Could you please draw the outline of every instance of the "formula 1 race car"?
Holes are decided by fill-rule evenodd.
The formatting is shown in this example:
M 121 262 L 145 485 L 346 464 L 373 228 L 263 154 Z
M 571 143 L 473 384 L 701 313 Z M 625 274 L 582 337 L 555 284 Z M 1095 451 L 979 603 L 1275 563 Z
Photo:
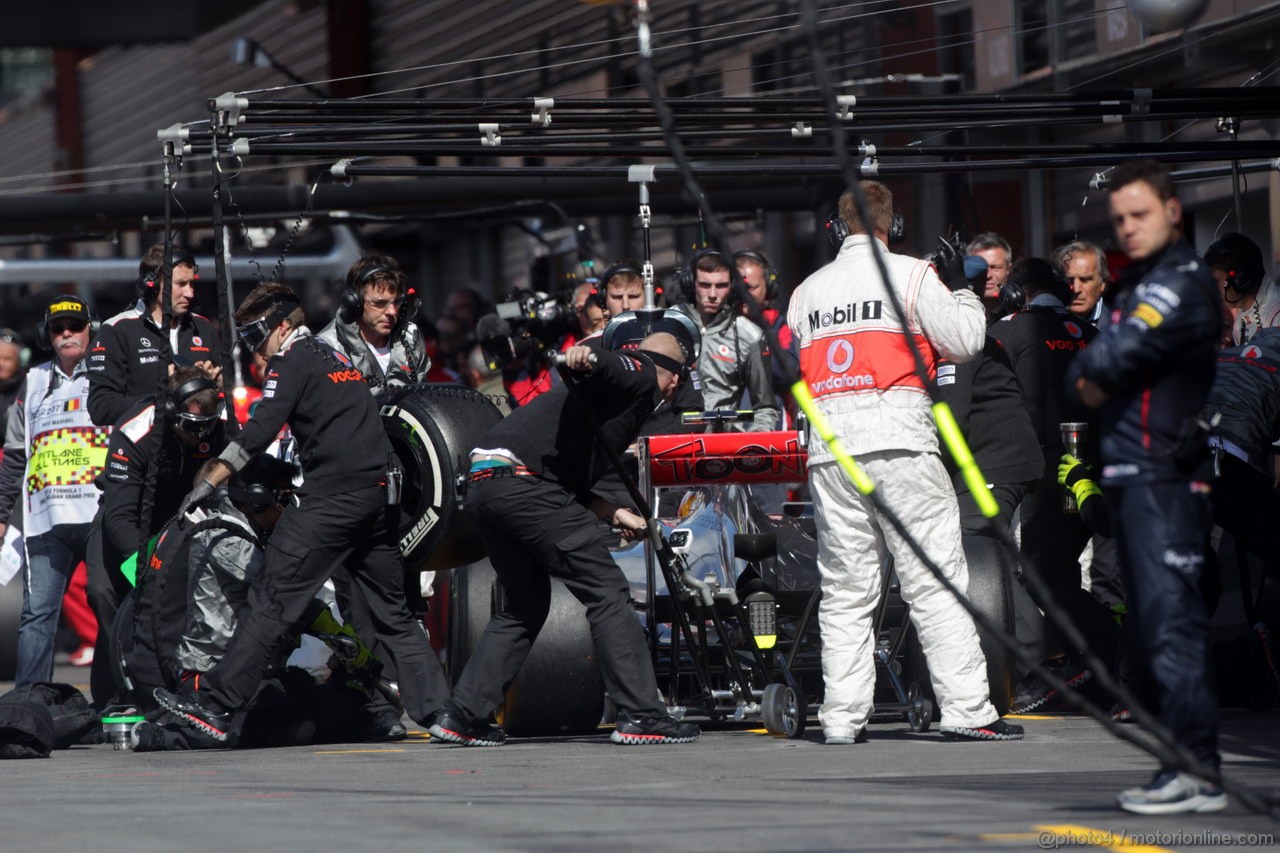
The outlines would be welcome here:
M 803 483 L 807 458 L 801 432 L 730 433 L 643 437 L 638 446 L 640 489 L 658 507 L 663 535 L 659 546 L 650 541 L 617 547 L 613 556 L 631 583 L 638 619 L 642 620 L 661 689 L 673 713 L 713 720 L 758 720 L 774 735 L 798 738 L 823 695 L 816 607 L 820 598 L 817 548 L 811 502 L 788 499 L 787 484 Z M 554 583 L 551 613 L 523 669 L 508 691 L 500 721 L 512 736 L 589 733 L 612 714 L 599 673 L 583 608 L 560 583 Z M 876 714 L 904 715 L 913 731 L 928 731 L 934 712 L 927 671 L 889 564 L 876 617 L 878 673 Z M 455 570 L 450 583 L 448 663 L 455 680 L 503 594 L 486 561 Z M 1006 572 L 994 542 L 975 537 L 965 545 L 970 564 L 970 599 L 997 624 L 1012 629 L 1012 608 Z M 1012 663 L 995 642 L 983 637 L 994 701 L 1002 714 L 1012 697 Z

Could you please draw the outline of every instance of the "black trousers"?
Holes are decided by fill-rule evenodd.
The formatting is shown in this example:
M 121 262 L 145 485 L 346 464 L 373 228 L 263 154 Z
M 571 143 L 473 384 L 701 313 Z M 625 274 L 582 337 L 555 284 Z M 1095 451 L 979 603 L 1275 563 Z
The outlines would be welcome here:
M 241 610 L 237 626 L 221 662 L 201 678 L 201 694 L 220 709 L 239 710 L 250 705 L 279 645 L 323 585 L 341 565 L 364 595 L 376 639 L 398 676 L 401 696 L 408 716 L 421 725 L 449 697 L 448 681 L 420 623 L 410 614 L 405 600 L 403 563 L 389 523 L 382 488 L 373 486 L 361 490 L 334 495 L 303 495 L 299 506 L 287 508 L 269 539 L 266 566 L 250 587 L 247 610 Z
M 87 598 L 98 622 L 98 631 L 95 642 L 95 656 L 90 672 L 90 685 L 93 702 L 100 708 L 115 700 L 121 691 L 112 672 L 109 634 L 121 601 L 133 589 L 119 568 L 124 556 L 114 550 L 104 536 L 102 511 L 100 507 L 91 524 L 86 548 Z
M 479 641 L 454 691 L 454 705 L 475 720 L 487 720 L 503 700 L 506 689 L 516 677 L 548 615 L 551 597 L 550 577 L 557 577 L 585 607 L 605 687 L 618 708 L 640 716 L 665 713 L 640 622 L 632 605 L 628 581 L 612 559 L 599 521 L 563 488 L 534 477 L 514 476 L 471 483 L 466 503 L 486 537 L 486 544 L 493 568 L 506 593 L 504 609 L 493 617 Z
M 1214 521 L 1235 538 L 1237 550 L 1256 556 L 1263 562 L 1265 576 L 1262 587 L 1275 598 L 1274 584 L 1280 583 L 1280 539 L 1272 526 L 1280 517 L 1280 496 L 1269 477 L 1246 463 L 1228 454 L 1223 454 L 1220 463 L 1220 476 L 1213 485 L 1212 502 Z M 1253 589 L 1245 589 L 1245 596 L 1253 596 Z M 1247 613 L 1251 619 L 1259 617 L 1257 613 Z M 1253 610 L 1251 599 L 1246 606 Z M 1250 578 L 1250 587 L 1257 583 Z
M 1092 534 L 1078 514 L 1064 514 L 1061 507 L 1062 488 L 1057 483 L 1055 466 L 1039 480 L 1022 504 L 1021 550 L 1025 565 L 1034 571 L 1048 588 L 1052 600 L 1042 600 L 1032 595 L 1039 607 L 1047 612 L 1052 605 L 1063 611 L 1083 635 L 1088 647 L 1110 666 L 1115 656 L 1121 633 L 1109 607 L 1082 587 L 1079 557 Z M 1057 630 L 1046 620 L 1046 656 L 1083 650 L 1069 648 Z
M 1149 670 L 1158 688 L 1162 717 L 1178 742 L 1211 767 L 1218 768 L 1220 759 L 1217 748 L 1217 702 L 1210 689 L 1208 670 L 1209 617 L 1201 586 L 1211 522 L 1209 497 L 1184 480 L 1110 488 L 1108 495 L 1117 518 L 1117 535 L 1129 611 Z

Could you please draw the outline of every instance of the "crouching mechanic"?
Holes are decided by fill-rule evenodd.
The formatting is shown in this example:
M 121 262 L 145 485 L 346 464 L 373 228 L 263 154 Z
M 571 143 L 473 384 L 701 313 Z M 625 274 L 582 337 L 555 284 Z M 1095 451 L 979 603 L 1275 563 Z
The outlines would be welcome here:
M 101 707 L 112 702 L 118 686 L 110 665 L 109 632 L 120 602 L 131 590 L 133 566 L 126 563 L 142 542 L 150 540 L 173 516 L 173 511 L 194 482 L 199 468 L 218 453 L 224 442 L 217 384 L 198 367 L 177 368 L 165 381 L 163 393 L 137 401 L 123 415 L 110 435 L 105 469 L 97 481 L 104 492 L 97 514 L 93 519 L 88 545 L 89 582 L 88 599 L 100 623 L 91 680 L 94 702 Z
M 193 491 L 183 501 L 181 514 L 209 499 L 217 488 L 267 448 L 287 421 L 299 445 L 304 478 L 295 505 L 286 508 L 268 543 L 265 569 L 254 581 L 223 659 L 194 684 L 175 693 L 160 687 L 154 693 L 159 704 L 217 741 L 228 742 L 233 713 L 249 707 L 282 641 L 336 569 L 343 566 L 368 602 L 378 640 L 398 675 L 406 712 L 418 724 L 429 724 L 428 714 L 448 697 L 448 682 L 421 626 L 410 613 L 405 600 L 403 563 L 388 519 L 387 466 L 392 451 L 374 401 L 361 374 L 350 361 L 310 333 L 296 295 L 288 288 L 270 281 L 255 288 L 238 307 L 235 318 L 240 339 L 248 349 L 267 359 L 263 398 L 239 436 L 201 474 Z
M 621 744 L 688 743 L 701 736 L 697 726 L 670 718 L 664 707 L 642 630 L 632 606 L 629 583 L 609 554 L 607 536 L 597 519 L 608 519 L 630 538 L 646 528 L 643 517 L 595 497 L 590 490 L 608 464 L 607 453 L 619 454 L 634 439 L 657 402 L 673 397 L 684 361 L 684 351 L 675 336 L 662 332 L 645 337 L 638 349 L 627 353 L 597 352 L 581 345 L 565 351 L 566 366 L 581 377 L 572 391 L 561 383 L 488 431 L 473 452 L 467 507 L 486 536 L 491 563 L 505 591 L 505 607 L 490 620 L 456 686 L 454 695 L 430 730 L 435 739 L 470 746 L 497 746 L 505 742 L 505 732 L 489 721 L 519 671 L 549 614 L 552 576 L 560 579 L 585 606 L 605 686 L 620 712 L 611 740 Z M 583 405 L 600 425 L 597 436 Z
M 864 227 L 848 190 L 840 199 L 839 211 L 849 230 L 835 260 L 812 275 L 793 293 L 789 317 L 841 316 L 828 324 L 798 323 L 793 329 L 799 344 L 801 374 L 823 413 L 876 485 L 885 503 L 899 514 L 907 530 L 962 594 L 967 590 L 968 571 L 962 544 L 957 498 L 942 463 L 926 390 L 902 341 L 902 328 L 912 335 L 931 373 L 938 355 L 959 363 L 973 360 L 984 348 L 985 318 L 981 302 L 962 279 L 950 293 L 928 262 L 889 253 L 886 245 L 894 207 L 889 189 L 878 182 L 863 182 L 873 222 Z M 984 657 L 972 619 L 871 502 L 856 491 L 824 442 L 810 445 L 809 474 L 815 505 L 823 593 L 819 613 L 825 698 L 819 714 L 827 744 L 852 744 L 861 739 L 873 706 L 875 679 L 873 615 L 881 593 L 881 566 L 891 556 L 919 636 L 941 712 L 943 737 L 979 740 L 1020 740 L 1023 728 L 1005 723 L 991 704 Z M 883 284 L 872 255 L 874 239 L 890 279 Z M 898 317 L 883 288 L 892 286 L 907 317 Z
M 262 572 L 266 560 L 265 543 L 292 495 L 294 467 L 266 454 L 256 459 L 219 491 L 204 518 L 194 525 L 171 525 L 162 533 L 147 569 L 140 574 L 133 607 L 132 644 L 124 656 L 139 705 L 150 706 L 155 687 L 177 689 L 182 683 L 194 684 L 222 659 L 253 580 Z M 295 644 L 283 644 L 278 662 L 239 730 L 238 746 L 285 746 L 359 739 L 373 731 L 373 720 L 363 707 L 381 666 L 349 629 L 339 625 L 324 602 L 316 598 L 295 627 L 294 636 L 303 632 L 316 635 L 345 651 L 329 662 L 336 676 L 321 685 L 309 671 L 284 665 Z M 223 744 L 169 717 L 135 724 L 131 737 L 136 751 L 213 748 Z M 353 691 L 347 681 L 361 687 Z

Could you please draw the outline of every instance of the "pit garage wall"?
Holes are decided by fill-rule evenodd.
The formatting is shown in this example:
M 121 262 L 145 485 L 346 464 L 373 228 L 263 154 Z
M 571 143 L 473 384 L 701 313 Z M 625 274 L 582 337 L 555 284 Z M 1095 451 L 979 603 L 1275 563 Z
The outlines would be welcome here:
M 1280 8 L 1277 0 L 1212 0 L 1202 17 L 1186 32 L 1155 34 L 1145 30 L 1119 0 L 1095 0 L 1095 52 L 1074 58 L 1062 57 L 1063 45 L 1050 39 L 1051 65 L 1022 73 L 1022 45 L 1015 34 L 1020 23 L 1018 0 L 974 0 L 970 5 L 975 34 L 974 75 L 976 91 L 1032 92 L 1106 86 L 1239 86 L 1257 69 L 1273 61 L 1280 32 L 1274 19 L 1234 30 L 1235 34 L 1220 40 L 1205 36 L 1232 24 L 1235 16 L 1253 16 Z M 1009 235 L 1017 256 L 1044 255 L 1061 243 L 1077 237 L 1113 247 L 1114 240 L 1108 219 L 1106 192 L 1087 189 L 1097 169 L 1061 169 L 1038 173 L 975 173 L 970 181 L 986 227 Z M 1217 233 L 1240 229 L 1271 253 L 1270 265 L 1280 264 L 1280 176 L 1273 172 L 1244 177 L 1243 224 L 1238 226 L 1232 213 L 1231 178 L 1188 183 L 1179 189 L 1190 220 L 1189 239 L 1202 251 Z M 1157 141 L 1177 131 L 1176 139 L 1227 139 L 1203 124 L 1184 131 L 1181 122 L 1164 126 L 1147 123 L 1028 132 L 1034 142 Z M 1277 138 L 1280 121 L 1246 123 L 1240 138 Z M 970 142 L 999 144 L 1011 140 L 1004 132 L 970 132 Z M 1045 0 L 1049 16 L 1066 14 L 1067 0 Z M 1280 78 L 1272 76 L 1265 83 L 1278 86 Z
M 373 90 L 388 91 L 468 77 L 477 78 L 447 90 L 448 95 L 596 94 L 619 83 L 606 69 L 610 56 L 630 49 L 632 35 L 621 7 L 592 7 L 555 0 L 461 4 L 448 0 L 364 0 L 370 26 L 370 70 L 415 69 L 370 81 Z M 136 164 L 122 170 L 90 175 L 90 180 L 141 180 L 158 189 L 157 127 L 205 117 L 205 98 L 224 91 L 288 86 L 277 71 L 232 65 L 229 50 L 236 37 L 250 36 L 305 79 L 324 80 L 329 66 L 325 3 L 271 0 L 184 45 L 106 48 L 80 64 L 85 167 Z M 1059 171 L 1035 175 L 1020 173 L 975 176 L 983 226 L 1009 232 L 1020 254 L 1045 252 L 1066 236 L 1106 234 L 1104 200 L 1097 192 L 1081 207 L 1089 173 Z M 975 83 L 979 90 L 1046 88 L 1079 83 L 1108 63 L 1121 64 L 1183 36 L 1146 37 L 1127 12 L 1107 12 L 1096 19 L 1098 55 L 1059 64 L 1051 72 L 1018 76 L 1018 45 L 1008 29 L 1017 21 L 1016 0 L 976 0 L 971 5 L 977 38 L 974 48 Z M 443 228 L 424 225 L 420 263 L 438 283 L 475 284 L 498 291 L 519 283 L 536 244 L 511 228 L 470 234 L 465 245 L 436 237 Z M 41 104 L 11 109 L 0 121 L 0 176 L 39 173 L 58 169 L 51 107 Z M 683 82 L 695 72 L 710 72 L 738 92 L 750 91 L 752 54 L 769 40 L 722 38 L 691 57 L 676 51 L 660 56 L 660 72 L 668 82 Z M 1274 246 L 1267 232 L 1280 230 L 1275 178 L 1249 178 L 1250 233 Z M 637 250 L 630 218 L 602 223 L 600 243 L 607 257 Z M 1279 6 L 1274 0 L 1216 0 L 1193 32 L 1220 23 L 1224 17 Z M 697 24 L 695 3 L 661 5 L 657 33 Z M 917 206 L 919 213 L 911 218 L 925 241 L 912 240 L 911 250 L 920 251 L 947 225 L 956 225 Z M 779 266 L 788 265 L 781 249 L 806 228 L 785 232 L 779 217 L 771 217 L 766 248 Z M 658 263 L 669 263 L 693 232 L 656 231 Z M 735 6 L 735 18 L 777 14 L 777 3 L 744 1 Z M 1217 190 L 1196 187 L 1192 204 L 1219 205 L 1230 182 L 1216 182 Z M 187 186 L 207 185 L 207 164 L 190 162 L 182 178 Z M 79 246 L 76 251 L 136 253 L 137 239 L 128 235 L 120 248 Z M 825 257 L 798 257 L 790 272 L 801 275 Z M 1189 80 L 1197 85 L 1240 83 L 1241 75 Z M 281 172 L 247 173 L 244 182 L 280 181 Z M 572 53 L 549 52 L 555 45 L 597 43 Z M 712 38 L 734 30 L 718 25 L 698 33 Z M 546 72 L 513 73 L 549 62 L 559 66 Z M 1094 0 L 1098 11 L 1116 6 L 1120 0 Z M 914 187 L 917 202 L 926 197 L 922 183 Z M 50 187 L 51 181 L 39 179 L 25 186 Z M 1178 72 L 1146 79 L 1177 80 Z M 859 73 L 873 74 L 876 68 L 860 64 Z M 5 183 L 0 191 L 18 189 L 22 184 Z M 700 24 L 717 24 L 708 11 Z

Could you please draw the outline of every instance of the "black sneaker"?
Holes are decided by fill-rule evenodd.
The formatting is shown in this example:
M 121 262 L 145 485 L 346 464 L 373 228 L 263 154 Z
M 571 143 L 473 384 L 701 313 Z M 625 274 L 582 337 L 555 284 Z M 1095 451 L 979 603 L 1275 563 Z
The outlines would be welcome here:
M 171 713 L 178 721 L 195 729 L 221 743 L 225 743 L 228 739 L 233 714 L 215 712 L 201 705 L 196 695 L 185 692 L 181 695 L 175 694 L 163 688 L 154 688 L 153 695 L 157 703 Z
M 166 749 L 167 745 L 167 738 L 159 725 L 146 721 L 140 721 L 132 726 L 130 733 L 131 748 L 135 752 L 158 751 Z
M 371 742 L 390 742 L 404 740 L 407 736 L 407 729 L 401 719 L 399 711 L 390 707 L 385 707 L 375 713 L 370 724 L 366 741 Z
M 1116 702 L 1112 707 L 1109 714 L 1112 721 L 1120 723 L 1126 723 L 1133 722 L 1133 715 L 1130 709 L 1120 702 Z
M 966 727 L 941 725 L 939 730 L 944 739 L 955 740 L 984 741 L 1010 741 L 1024 739 L 1024 730 L 1022 726 L 1006 723 L 1003 719 L 998 719 L 992 723 L 978 727 Z
M 1065 698 L 1057 688 L 1051 686 L 1036 673 L 1030 673 L 1019 685 L 1016 691 L 1014 700 L 1010 707 L 1010 713 L 1021 714 L 1037 711 L 1048 711 L 1061 710 L 1068 707 Z M 1045 667 L 1060 680 L 1074 688 L 1080 686 L 1092 678 L 1091 672 L 1068 658 L 1059 663 L 1044 662 Z
M 609 738 L 612 742 L 625 745 L 673 744 L 696 742 L 700 737 L 700 729 L 694 724 L 675 720 L 669 716 L 649 716 L 637 718 L 626 711 L 620 709 L 615 729 Z
M 1252 688 L 1248 705 L 1249 710 L 1260 711 L 1275 707 L 1280 699 L 1280 656 L 1271 634 L 1264 622 L 1257 622 L 1248 634 L 1248 643 L 1254 653 L 1254 659 L 1257 663 L 1258 674 L 1252 681 Z
M 1155 815 L 1194 812 L 1200 813 L 1223 811 L 1227 806 L 1227 797 L 1221 788 L 1191 775 L 1167 768 L 1157 773 L 1150 783 L 1145 786 L 1123 790 L 1117 797 L 1117 805 L 1124 810 L 1139 814 Z
M 431 736 L 438 741 L 478 747 L 500 746 L 505 744 L 506 736 L 501 727 L 490 723 L 476 723 L 468 721 L 454 709 L 446 707 L 439 715 L 429 729 Z

